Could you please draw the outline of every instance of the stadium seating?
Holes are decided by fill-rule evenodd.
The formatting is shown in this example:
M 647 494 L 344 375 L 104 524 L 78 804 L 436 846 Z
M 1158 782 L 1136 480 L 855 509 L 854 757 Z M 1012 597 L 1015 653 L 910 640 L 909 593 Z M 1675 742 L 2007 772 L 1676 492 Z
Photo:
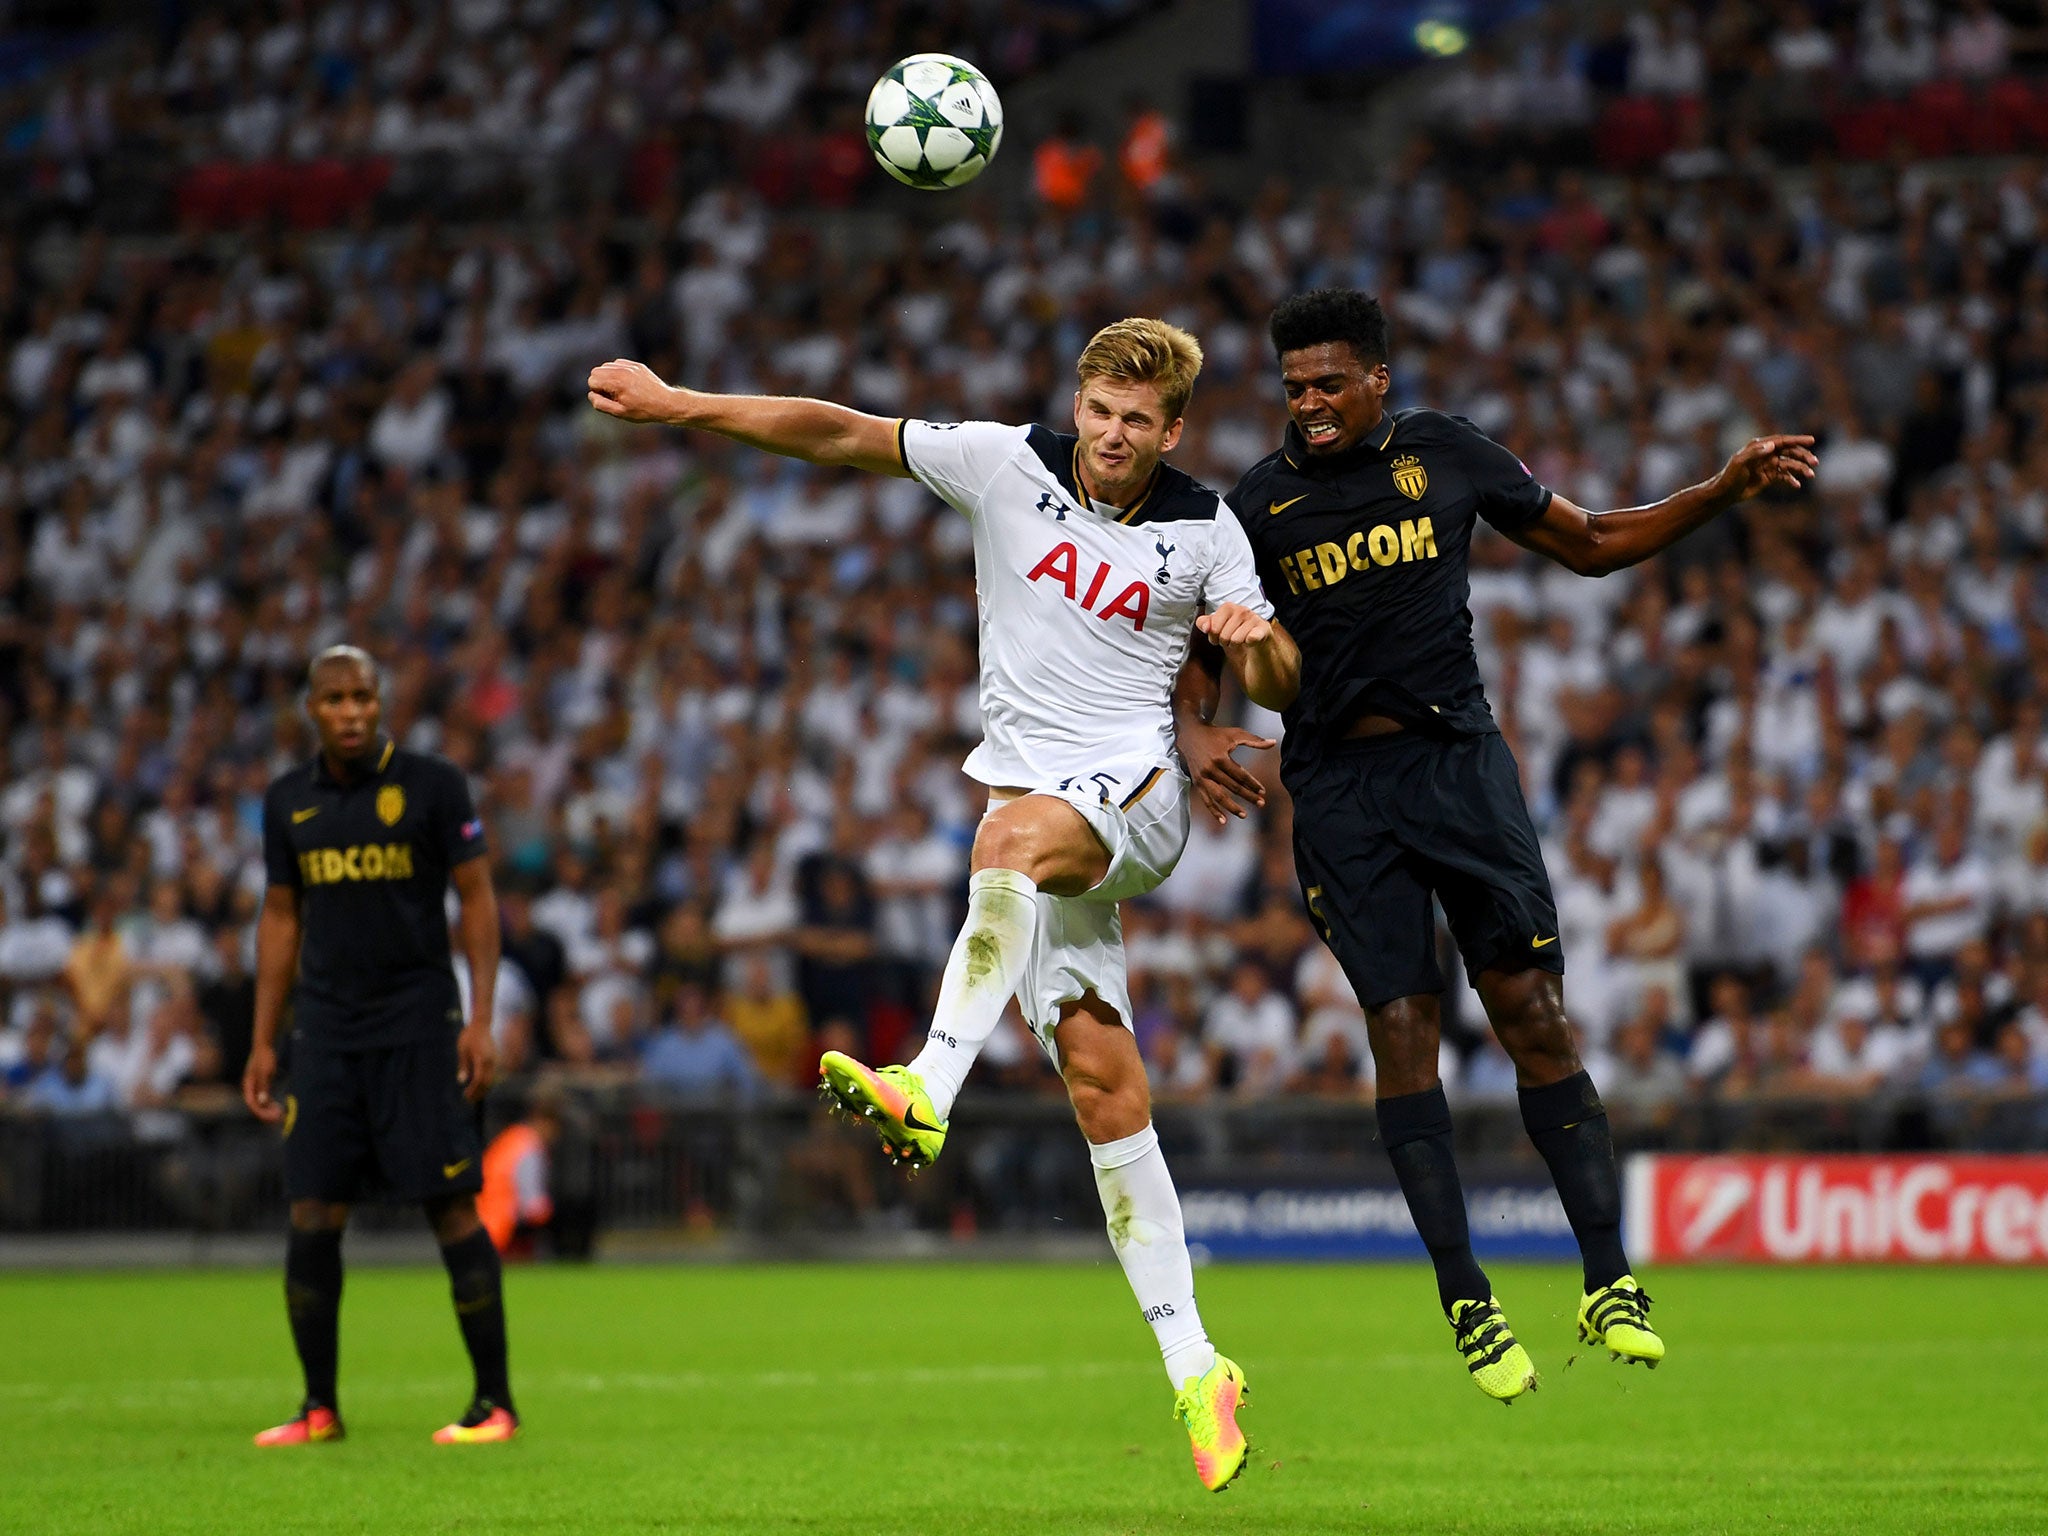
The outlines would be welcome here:
M 1586 506 L 1630 505 L 1707 475 L 1751 431 L 1813 430 L 1826 464 L 1815 495 L 1736 514 L 1641 572 L 1582 583 L 1490 537 L 1475 550 L 1473 610 L 1483 669 L 1545 835 L 1571 963 L 1568 997 L 1601 1083 L 1644 1139 L 1726 1141 L 1788 1102 L 1832 1107 L 1785 1120 L 1846 1143 L 2040 1144 L 2048 1064 L 2048 783 L 2037 681 L 2048 667 L 2048 179 L 2048 92 L 2025 72 L 1875 82 L 1854 50 L 1805 76 L 1670 55 L 1562 100 L 1552 51 L 1502 42 L 1526 133 L 1445 63 L 1443 134 L 1352 179 L 1232 194 L 1233 177 L 1181 162 L 1125 188 L 1108 119 L 1089 125 L 1103 168 L 1071 214 L 992 187 L 923 201 L 874 175 L 848 122 L 894 40 L 811 32 L 699 55 L 624 12 L 453 40 L 436 70 L 406 72 L 434 17 L 361 38 L 315 4 L 301 27 L 198 16 L 160 59 L 109 48 L 31 81 L 1 191 L 0 740 L 0 1113 L 37 1126 L 110 1114 L 140 1141 L 234 1111 L 264 779 L 308 747 L 293 707 L 299 667 L 317 644 L 356 639 L 390 663 L 389 724 L 474 775 L 508 898 L 501 1034 L 517 1066 L 655 1105 L 637 1066 L 684 984 L 703 986 L 756 1055 L 761 1099 L 793 1104 L 821 1041 L 887 1049 L 917 1025 L 950 934 L 979 800 L 956 766 L 977 732 L 970 555 L 961 525 L 914 485 L 862 483 L 596 419 L 582 401 L 586 368 L 621 353 L 711 387 L 821 392 L 877 412 L 1060 421 L 1077 339 L 1133 308 L 1188 323 L 1210 350 L 1179 461 L 1221 488 L 1275 442 L 1282 414 L 1259 328 L 1272 300 L 1309 283 L 1374 287 L 1396 318 L 1395 403 L 1461 411 Z M 1141 1037 L 1163 1098 L 1238 1110 L 1278 1093 L 1364 1106 L 1372 1086 L 1358 1006 L 1301 914 L 1278 785 L 1267 813 L 1194 838 L 1182 872 L 1130 921 Z M 1448 1077 L 1468 1103 L 1513 1101 L 1468 989 L 1453 984 Z M 1270 1060 L 1233 1047 L 1231 971 L 1250 955 L 1293 1026 Z M 1025 6 L 973 46 L 1027 69 L 1088 35 Z M 979 1085 L 1023 1102 L 1057 1090 L 1041 1058 L 1010 1030 Z M 855 987 L 818 959 L 824 929 L 865 939 Z M 750 1028 L 792 1007 L 810 1036 L 793 1053 Z M 836 911 L 824 895 L 833 866 L 851 871 L 860 900 Z M 669 1146 L 658 1104 L 619 1144 Z M 1023 166 L 1047 130 L 1024 121 L 1004 152 Z M 763 113 L 758 82 L 787 69 L 782 110 Z

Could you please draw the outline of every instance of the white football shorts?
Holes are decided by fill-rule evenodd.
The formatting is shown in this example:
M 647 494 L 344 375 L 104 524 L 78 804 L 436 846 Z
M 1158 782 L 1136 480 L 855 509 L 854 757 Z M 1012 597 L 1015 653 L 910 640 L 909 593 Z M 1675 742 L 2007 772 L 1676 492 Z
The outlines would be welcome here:
M 1169 876 L 1185 849 L 1190 829 L 1189 780 L 1176 762 L 1148 764 L 1138 769 L 1077 776 L 1031 791 L 1059 798 L 1074 806 L 1108 850 L 1111 859 L 1104 879 L 1089 892 L 1069 897 L 1040 893 L 1032 953 L 1016 992 L 1023 1018 L 1057 1065 L 1053 1034 L 1063 1006 L 1091 991 L 1115 1010 L 1127 1029 L 1133 1024 L 1118 902 L 1151 892 Z M 991 797 L 991 811 L 1015 796 Z

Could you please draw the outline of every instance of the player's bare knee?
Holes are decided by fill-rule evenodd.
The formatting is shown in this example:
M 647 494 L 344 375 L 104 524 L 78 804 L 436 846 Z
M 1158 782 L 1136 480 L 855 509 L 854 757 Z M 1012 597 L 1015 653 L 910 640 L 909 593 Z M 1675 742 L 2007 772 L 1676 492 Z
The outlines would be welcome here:
M 346 1226 L 350 1206 L 342 1203 L 314 1200 L 296 1200 L 291 1203 L 289 1211 L 290 1226 L 295 1230 L 308 1233 L 340 1230 Z
M 1014 870 L 1037 882 L 1046 869 L 1050 841 L 1038 819 L 1026 815 L 999 814 L 984 820 L 977 831 L 972 852 L 972 863 L 976 871 L 996 868 Z
M 1095 1049 L 1071 1054 L 1061 1068 L 1079 1128 L 1087 1140 L 1096 1143 L 1118 1140 L 1141 1131 L 1150 1118 L 1149 1090 L 1141 1061 L 1134 1050 Z
M 984 820 L 977 831 L 971 861 L 975 871 L 1001 867 L 1023 874 L 1051 895 L 1078 895 L 1097 883 L 1106 871 L 1108 856 L 1078 813 L 1062 802 L 1034 795 L 1014 803 Z
M 1087 1142 L 1098 1144 L 1119 1140 L 1141 1132 L 1150 1119 L 1149 1095 L 1144 1081 L 1107 1083 L 1098 1079 L 1069 1076 L 1068 1089 L 1078 1126 Z
M 1516 1068 L 1522 1086 L 1538 1086 L 1565 1078 L 1582 1069 L 1557 977 L 1548 973 L 1536 972 L 1503 976 L 1489 972 L 1481 978 L 1481 993 L 1494 1031 Z
M 1440 1008 L 1435 997 L 1421 996 L 1397 999 L 1368 1012 L 1368 1041 L 1373 1054 L 1378 1094 L 1384 1097 L 1427 1091 L 1437 1085 L 1440 1038 Z
M 1497 1025 L 1496 1033 L 1517 1071 L 1518 1082 L 1524 1087 L 1535 1087 L 1562 1080 L 1583 1069 L 1568 1026 L 1561 1017 L 1547 1017 Z
M 428 1201 L 425 1205 L 425 1212 L 438 1243 L 445 1247 L 464 1240 L 481 1227 L 473 1195 L 463 1194 Z

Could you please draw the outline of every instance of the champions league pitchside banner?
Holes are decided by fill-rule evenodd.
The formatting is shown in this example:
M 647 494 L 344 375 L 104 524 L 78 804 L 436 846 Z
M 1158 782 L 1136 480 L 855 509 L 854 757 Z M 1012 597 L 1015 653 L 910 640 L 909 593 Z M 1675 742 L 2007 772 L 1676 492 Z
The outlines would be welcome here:
M 1189 1250 L 1198 1260 L 1371 1260 L 1426 1259 L 1426 1254 L 1397 1186 L 1281 1185 L 1264 1182 L 1234 1187 L 1201 1186 L 1182 1191 L 1181 1202 Z M 1562 1208 L 1548 1183 L 1467 1180 L 1467 1202 L 1475 1253 L 1484 1260 L 1576 1260 L 1578 1251 Z

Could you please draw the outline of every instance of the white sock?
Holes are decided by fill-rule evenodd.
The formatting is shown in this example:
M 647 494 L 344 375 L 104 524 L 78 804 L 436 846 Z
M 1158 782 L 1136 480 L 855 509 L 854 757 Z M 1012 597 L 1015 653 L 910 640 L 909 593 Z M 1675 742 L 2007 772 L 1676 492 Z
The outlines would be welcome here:
M 969 1070 L 998 1023 L 1023 974 L 1035 932 L 1037 914 L 1035 881 L 1016 871 L 992 867 L 970 877 L 968 912 L 945 967 L 933 1022 L 924 1047 L 908 1066 L 921 1077 L 939 1117 L 946 1120 Z
M 1139 1133 L 1117 1141 L 1088 1147 L 1112 1243 L 1142 1311 L 1158 1339 L 1170 1383 L 1178 1391 L 1189 1378 L 1204 1375 L 1215 1363 L 1216 1353 L 1203 1328 L 1195 1302 L 1192 1263 L 1186 1245 L 1181 1208 L 1153 1126 L 1149 1124 Z

